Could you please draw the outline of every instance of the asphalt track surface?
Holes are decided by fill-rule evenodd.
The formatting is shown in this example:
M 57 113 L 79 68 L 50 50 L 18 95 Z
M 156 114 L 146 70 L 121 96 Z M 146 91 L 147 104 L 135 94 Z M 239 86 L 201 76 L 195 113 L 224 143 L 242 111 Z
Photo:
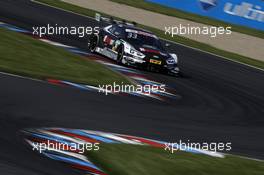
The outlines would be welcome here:
M 61 127 L 97 130 L 140 136 L 174 142 L 191 140 L 193 142 L 232 142 L 232 153 L 264 159 L 264 72 L 185 47 L 174 44 L 170 48 L 180 56 L 180 66 L 186 77 L 178 78 L 152 73 L 146 73 L 156 79 L 174 87 L 183 98 L 169 103 L 165 103 L 154 100 L 149 100 L 133 97 L 107 96 L 68 87 L 66 88 L 45 83 L 1 74 L 0 79 L 0 170 L 0 174 L 17 174 L 21 175 L 50 174 L 77 174 L 80 173 L 60 163 L 38 155 L 27 147 L 21 136 L 20 130 L 24 128 L 37 127 Z M 41 26 L 49 24 L 68 25 L 72 26 L 85 25 L 89 26 L 100 25 L 94 20 L 30 2 L 25 0 L 0 0 L 0 21 L 15 25 L 32 31 L 32 26 Z M 55 36 L 50 39 L 86 49 L 86 39 L 80 39 L 76 37 Z

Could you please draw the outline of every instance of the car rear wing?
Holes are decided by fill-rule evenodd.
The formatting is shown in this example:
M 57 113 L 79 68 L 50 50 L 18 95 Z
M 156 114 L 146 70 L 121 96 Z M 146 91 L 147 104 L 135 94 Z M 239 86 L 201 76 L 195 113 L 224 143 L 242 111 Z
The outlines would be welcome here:
M 113 24 L 123 24 L 132 26 L 136 26 L 138 24 L 135 22 L 130 22 L 132 23 L 125 21 L 127 20 L 119 20 L 115 19 L 112 17 L 103 17 L 101 14 L 97 13 L 95 15 L 95 20 L 99 22 L 101 22 L 101 21 Z

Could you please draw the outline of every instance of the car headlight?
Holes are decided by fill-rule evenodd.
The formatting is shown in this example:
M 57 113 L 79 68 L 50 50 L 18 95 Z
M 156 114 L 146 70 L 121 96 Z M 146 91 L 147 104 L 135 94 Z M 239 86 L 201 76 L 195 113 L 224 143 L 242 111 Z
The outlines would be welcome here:
M 146 56 L 144 54 L 136 50 L 131 48 L 129 52 L 129 54 L 135 57 L 135 58 L 139 58 L 142 59 Z
M 167 64 L 175 64 L 176 63 L 174 59 L 172 57 L 170 58 L 169 58 L 166 60 Z
M 178 62 L 178 58 L 176 54 L 170 54 L 170 58 L 169 58 L 166 60 L 167 64 L 177 64 Z

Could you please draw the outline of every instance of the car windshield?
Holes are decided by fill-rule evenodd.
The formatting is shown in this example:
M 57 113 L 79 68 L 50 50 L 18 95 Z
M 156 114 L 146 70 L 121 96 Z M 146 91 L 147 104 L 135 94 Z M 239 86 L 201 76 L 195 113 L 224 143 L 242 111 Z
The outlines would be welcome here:
M 156 36 L 152 34 L 144 32 L 138 31 L 133 31 L 127 30 L 126 33 L 126 39 L 130 44 L 139 46 L 147 48 L 154 49 L 163 50 L 163 48 L 160 42 Z

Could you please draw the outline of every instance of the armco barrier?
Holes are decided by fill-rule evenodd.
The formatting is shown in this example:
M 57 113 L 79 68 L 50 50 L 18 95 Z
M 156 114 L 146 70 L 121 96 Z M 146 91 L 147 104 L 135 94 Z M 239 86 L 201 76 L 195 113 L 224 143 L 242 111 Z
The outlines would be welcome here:
M 173 8 L 184 11 L 196 14 L 223 21 L 229 23 L 248 27 L 264 31 L 264 0 L 145 0 L 147 1 L 155 3 Z

